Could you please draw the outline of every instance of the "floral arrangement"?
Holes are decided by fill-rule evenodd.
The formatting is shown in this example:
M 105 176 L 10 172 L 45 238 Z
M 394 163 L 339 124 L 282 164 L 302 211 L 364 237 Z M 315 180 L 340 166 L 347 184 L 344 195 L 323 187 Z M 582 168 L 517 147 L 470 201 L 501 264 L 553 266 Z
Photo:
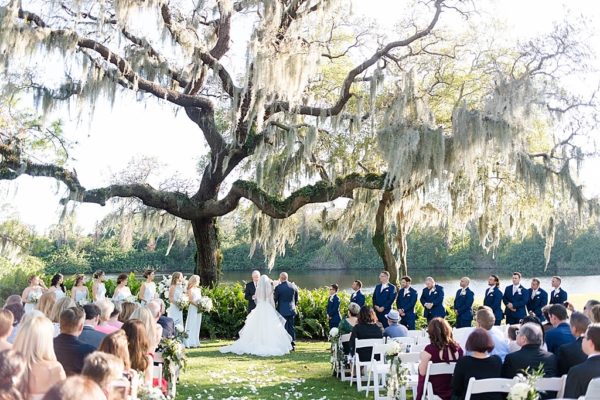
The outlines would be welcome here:
M 539 400 L 541 397 L 535 387 L 536 381 L 544 375 L 543 365 L 540 364 L 539 368 L 535 370 L 526 369 L 523 374 L 518 374 L 516 377 L 517 383 L 511 387 L 507 399 L 510 400 Z
M 190 302 L 189 298 L 187 294 L 182 294 L 179 298 L 175 303 L 177 307 L 178 308 L 182 311 L 188 310 Z
M 169 295 L 168 297 L 170 285 L 172 277 L 171 275 L 167 275 L 169 276 L 164 276 L 162 277 L 162 281 L 158 283 L 157 287 L 157 291 L 160 297 L 165 300 L 168 301 Z
M 340 362 L 344 361 L 344 354 L 343 349 L 339 341 L 339 329 L 334 327 L 329 331 L 328 338 L 331 344 L 331 356 L 330 361 L 334 372 L 340 364 Z
M 84 305 L 88 304 L 88 300 L 86 299 L 81 299 L 77 301 L 76 304 L 81 307 L 86 306 Z
M 140 400 L 168 400 L 169 398 L 163 394 L 160 388 L 150 387 L 146 385 L 141 385 L 138 390 L 137 399 Z
M 212 311 L 213 307 L 213 303 L 211 298 L 207 296 L 202 296 L 199 301 L 198 304 L 198 313 L 208 313 Z
M 189 338 L 189 336 L 184 327 L 182 324 L 177 324 L 175 327 L 175 335 L 174 339 L 182 343 L 187 339 Z
M 402 343 L 392 340 L 387 344 L 386 355 L 386 360 L 389 361 L 390 367 L 390 373 L 388 374 L 386 387 L 388 391 L 388 398 L 393 399 L 401 399 L 403 395 L 402 391 L 400 389 L 407 385 L 410 372 L 406 365 L 403 365 L 401 359 L 401 354 L 406 350 L 406 346 Z
M 127 296 L 123 301 L 124 302 L 133 303 L 137 303 L 137 297 L 133 295 L 129 295 L 131 296 Z
M 163 338 L 159 344 L 157 351 L 161 352 L 162 357 L 164 362 L 164 366 L 163 370 L 165 379 L 169 382 L 172 378 L 176 380 L 180 372 L 185 370 L 187 366 L 187 357 L 185 351 L 185 347 L 180 340 L 176 339 Z
M 28 296 L 29 303 L 36 304 L 38 303 L 41 297 L 41 292 L 37 291 L 31 291 Z

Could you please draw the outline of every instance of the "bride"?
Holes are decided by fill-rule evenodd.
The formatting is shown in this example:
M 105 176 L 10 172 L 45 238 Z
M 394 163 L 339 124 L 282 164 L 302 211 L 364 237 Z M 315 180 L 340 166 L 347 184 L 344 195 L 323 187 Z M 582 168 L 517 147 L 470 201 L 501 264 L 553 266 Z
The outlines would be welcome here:
M 285 320 L 275 309 L 273 297 L 273 289 L 272 282 L 267 275 L 262 275 L 258 283 L 256 291 L 256 308 L 250 313 L 246 319 L 245 325 L 239 333 L 239 339 L 229 346 L 223 347 L 219 350 L 223 353 L 248 354 L 260 356 L 277 356 L 288 354 L 292 349 L 292 339 L 285 329 Z

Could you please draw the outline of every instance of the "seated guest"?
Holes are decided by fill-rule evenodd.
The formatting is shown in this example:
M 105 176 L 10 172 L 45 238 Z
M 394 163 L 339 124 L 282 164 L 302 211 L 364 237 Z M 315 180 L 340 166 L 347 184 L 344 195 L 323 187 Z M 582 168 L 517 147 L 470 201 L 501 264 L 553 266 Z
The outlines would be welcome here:
M 123 324 L 128 321 L 135 310 L 140 307 L 137 303 L 126 302 L 122 302 L 124 303 L 121 303 L 121 312 L 118 318 L 119 322 L 123 323 Z
M 45 316 L 50 317 L 51 310 L 56 302 L 56 293 L 48 291 L 41 296 L 36 306 L 36 309 L 42 312 Z
M 100 309 L 95 303 L 89 303 L 85 305 L 84 304 L 83 308 L 85 315 L 85 320 L 83 330 L 81 334 L 78 339 L 82 342 L 90 345 L 97 349 L 99 346 L 102 339 L 107 335 L 103 333 L 96 330 L 99 321 Z
M 4 304 L 4 307 L 14 304 L 19 304 L 23 305 L 21 296 L 16 294 L 14 294 L 9 296 L 8 296 Z
M 0 352 L 0 399 L 5 400 L 21 400 L 23 398 L 19 390 L 21 386 L 26 364 L 21 354 L 13 350 L 5 350 Z
M 358 316 L 361 308 L 358 304 L 354 303 L 350 303 L 348 307 L 348 317 L 342 320 L 338 327 L 340 336 L 348 334 L 352 332 L 353 327 L 357 324 L 358 320 Z M 342 343 L 344 354 L 349 354 L 350 350 L 349 343 L 351 342 L 347 341 Z
M 65 297 L 57 301 L 54 305 L 50 314 L 49 319 L 53 322 L 54 330 L 54 337 L 58 336 L 60 332 L 60 316 L 62 312 L 70 308 L 77 307 L 73 299 Z
M 21 321 L 24 315 L 24 308 L 20 300 L 20 296 L 17 295 L 19 303 L 15 303 L 9 304 L 4 306 L 3 310 L 10 311 L 14 318 L 11 333 L 6 339 L 8 343 L 14 343 L 16 336 L 18 332 Z
M 129 386 L 129 381 L 123 377 L 124 369 L 124 364 L 122 360 L 113 355 L 100 352 L 94 352 L 86 358 L 81 375 L 90 379 L 98 384 L 106 396 L 108 400 L 127 399 L 127 390 Z M 118 385 L 115 383 L 121 383 Z
M 503 362 L 508 351 L 508 342 L 500 330 L 493 328 L 495 324 L 495 315 L 490 307 L 484 306 L 477 311 L 476 316 L 476 323 L 478 327 L 484 329 L 490 336 L 494 344 L 492 351 L 491 349 L 490 355 L 497 355 L 501 360 Z
M 419 367 L 418 366 L 419 374 L 418 382 L 417 399 L 421 399 L 424 392 L 424 382 L 429 360 L 433 363 L 449 363 L 458 361 L 463 355 L 463 351 L 460 346 L 453 338 L 452 329 L 448 322 L 442 318 L 436 317 L 431 320 L 427 329 L 431 343 L 427 345 L 421 353 Z M 438 375 L 429 377 L 429 382 L 432 384 L 433 392 L 444 400 L 450 399 L 452 394 L 452 387 L 451 385 L 452 375 Z
M 528 368 L 535 370 L 541 365 L 544 367 L 544 377 L 553 377 L 557 376 L 557 361 L 555 355 L 541 349 L 543 334 L 539 325 L 534 323 L 525 323 L 520 328 L 517 334 L 516 340 L 518 345 L 520 346 L 520 350 L 507 354 L 503 364 L 502 377 L 511 379 Z
M 566 382 L 566 387 L 564 395 L 565 398 L 578 398 L 585 395 L 589 383 L 592 379 L 600 377 L 600 324 L 590 324 L 582 341 L 582 348 L 584 352 L 588 357 L 583 363 L 572 367 L 569 371 Z
M 160 325 L 157 324 L 155 318 L 150 310 L 146 306 L 142 306 L 135 311 L 134 312 L 131 317 L 131 320 L 138 320 L 142 321 L 145 327 L 147 333 L 150 346 L 150 352 L 154 352 L 159 343 L 162 336 L 162 332 L 159 332 Z
M 566 308 L 561 304 L 552 304 L 548 310 L 549 321 L 553 326 L 554 328 L 548 331 L 545 336 L 545 341 L 547 345 L 548 351 L 558 355 L 559 346 L 573 342 L 576 339 L 571 332 L 570 326 L 567 321 L 568 317 Z
M 600 323 L 600 304 L 592 306 L 590 314 L 591 314 L 591 319 L 592 323 Z
M 593 299 L 589 299 L 584 306 L 583 313 L 594 323 L 594 319 L 592 314 L 592 310 L 595 305 L 600 305 L 600 301 Z M 570 311 L 575 311 L 573 306 L 572 306 L 570 302 L 569 305 L 571 307 L 568 307 Z
M 329 329 L 337 328 L 339 324 L 341 319 L 340 310 L 340 301 L 339 297 L 337 293 L 339 288 L 337 284 L 332 284 L 329 288 L 329 297 L 326 311 L 329 322 Z
M 158 344 L 163 336 L 162 330 L 162 326 L 158 323 L 158 321 L 161 315 L 161 309 L 159 304 L 153 301 L 149 301 L 151 302 L 147 302 L 146 307 L 150 312 L 150 313 L 154 320 L 154 323 L 156 332 L 157 340 L 157 344 Z
M 577 339 L 573 342 L 560 346 L 558 354 L 558 371 L 560 376 L 567 374 L 571 367 L 582 363 L 587 359 L 587 355 L 582 351 L 582 341 L 590 322 L 589 318 L 585 314 L 578 312 L 573 312 L 570 319 L 570 324 L 571 332 Z
M 161 299 L 155 299 L 151 301 L 159 305 L 160 312 L 160 316 L 157 322 L 162 328 L 162 338 L 172 338 L 176 336 L 176 331 L 175 324 L 173 319 L 165 315 L 165 311 L 166 309 L 164 301 Z
M 517 344 L 516 340 L 517 334 L 521 326 L 526 323 L 533 323 L 539 326 L 543 333 L 544 327 L 542 323 L 536 316 L 532 315 L 528 315 L 522 320 L 520 325 L 510 325 L 507 331 L 507 334 L 509 338 L 509 354 L 518 351 L 521 347 Z M 547 347 L 542 337 L 542 343 L 541 348 L 546 351 Z
M 476 328 L 469 336 L 466 343 L 466 349 L 469 355 L 460 358 L 457 362 L 452 379 L 452 400 L 459 400 L 464 399 L 470 377 L 478 379 L 501 378 L 502 362 L 499 356 L 490 354 L 494 347 L 494 342 L 487 330 L 480 328 Z M 485 393 L 487 394 L 472 395 L 470 399 L 477 400 L 503 400 L 502 393 Z M 490 308 L 490 313 L 493 314 Z
M 12 313 L 8 310 L 1 309 L 0 312 L 0 351 L 8 350 L 12 348 L 12 344 L 7 341 L 7 338 L 11 335 L 13 328 L 14 317 Z
M 384 331 L 384 336 L 389 338 L 404 337 L 408 337 L 408 329 L 404 326 L 399 324 L 399 320 L 400 318 L 399 314 L 397 310 L 390 310 L 390 312 L 386 314 L 386 316 L 388 323 L 388 327 Z
M 132 369 L 144 375 L 144 384 L 148 385 L 152 385 L 153 356 L 151 353 L 149 340 L 145 325 L 142 321 L 134 319 L 126 322 L 123 326 L 127 338 L 131 369 Z
M 105 334 L 109 334 L 119 329 L 112 325 L 108 323 L 113 312 L 115 307 L 112 301 L 105 299 L 95 302 L 100 309 L 100 314 L 98 326 L 95 329 Z
M 78 338 L 83 330 L 85 316 L 84 312 L 81 308 L 76 307 L 64 310 L 60 317 L 60 333 L 54 340 L 54 349 L 58 360 L 62 365 L 68 377 L 69 376 L 81 373 L 83 366 L 85 357 L 97 349 L 93 346 L 79 341 Z
M 381 325 L 377 323 L 378 321 L 377 316 L 371 306 L 363 306 L 359 313 L 357 324 L 353 327 L 349 344 L 350 350 L 350 354 L 354 356 L 355 350 L 355 339 L 374 339 L 383 338 L 383 329 Z M 357 352 L 361 361 L 370 361 L 372 353 L 372 348 L 362 348 L 357 350 Z
M 80 376 L 73 376 L 56 385 L 44 396 L 42 400 L 78 400 L 85 399 L 104 400 L 107 398 L 99 386 L 92 380 L 88 378 Z
M 115 302 L 113 302 L 114 308 L 107 323 L 110 326 L 112 326 L 120 330 L 123 324 L 123 323 L 118 320 L 118 318 L 121 312 L 121 303 Z
M 124 365 L 125 372 L 129 372 L 131 369 L 131 363 L 129 353 L 128 345 L 127 336 L 124 330 L 119 330 L 115 332 L 106 336 L 101 343 L 98 350 L 102 352 L 116 356 L 123 361 Z
M 13 349 L 21 354 L 25 360 L 25 372 L 20 389 L 27 399 L 38 400 L 53 386 L 57 383 L 62 381 L 66 378 L 64 370 L 62 366 L 57 360 L 53 343 L 53 329 L 51 321 L 40 313 L 38 314 L 31 313 L 24 319 L 14 344 Z
M 547 305 L 543 307 L 542 308 L 542 313 L 544 320 L 544 321 L 542 326 L 544 334 L 550 330 L 554 328 L 550 322 L 549 321 L 549 317 L 548 310 L 550 309 L 551 305 Z

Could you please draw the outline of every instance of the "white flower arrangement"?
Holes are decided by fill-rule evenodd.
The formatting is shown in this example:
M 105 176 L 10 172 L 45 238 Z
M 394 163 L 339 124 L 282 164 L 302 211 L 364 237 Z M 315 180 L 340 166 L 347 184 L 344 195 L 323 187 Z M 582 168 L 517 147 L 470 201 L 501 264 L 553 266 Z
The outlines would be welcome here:
M 158 283 L 157 287 L 157 291 L 160 297 L 166 300 L 168 300 L 169 290 L 171 282 L 172 277 L 173 276 L 169 275 L 168 276 L 164 276 L 162 277 L 162 281 Z
M 510 390 L 508 395 L 508 399 L 513 400 L 527 400 L 531 389 L 530 385 L 526 382 L 519 382 L 512 386 Z
M 29 303 L 36 304 L 38 303 L 41 297 L 41 292 L 37 291 L 33 291 L 29 293 L 28 297 Z
M 77 301 L 76 304 L 81 307 L 86 306 L 84 305 L 88 304 L 88 300 L 86 299 L 81 299 Z
M 511 388 L 508 394 L 507 400 L 539 400 L 540 396 L 535 387 L 536 380 L 544 376 L 543 364 L 538 369 L 534 370 L 526 369 L 523 374 L 517 374 L 516 378 L 517 382 Z
M 335 327 L 330 330 L 329 335 L 330 338 L 333 339 L 337 338 L 339 334 L 339 329 Z
M 149 387 L 146 385 L 141 385 L 138 390 L 138 395 L 137 400 L 167 400 L 168 398 L 162 392 L 159 388 Z
M 132 303 L 137 303 L 137 297 L 133 295 L 129 296 L 127 296 L 123 301 L 123 302 Z
M 201 313 L 208 313 L 212 311 L 213 307 L 213 303 L 211 298 L 207 296 L 202 296 L 199 301 L 198 304 L 198 312 Z
M 178 309 L 182 311 L 188 310 L 190 302 L 189 297 L 187 294 L 182 294 L 179 298 L 175 303 Z
M 404 352 L 405 348 L 405 344 L 392 340 L 387 344 L 386 355 L 391 357 L 396 356 L 400 353 Z

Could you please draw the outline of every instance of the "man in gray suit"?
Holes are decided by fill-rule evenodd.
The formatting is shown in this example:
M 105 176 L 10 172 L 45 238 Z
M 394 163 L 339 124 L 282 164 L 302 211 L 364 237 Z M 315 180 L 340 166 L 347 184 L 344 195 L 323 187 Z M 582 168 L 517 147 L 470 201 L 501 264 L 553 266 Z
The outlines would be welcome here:
M 85 320 L 83 330 L 78 338 L 79 341 L 83 343 L 88 344 L 98 349 L 102 340 L 103 340 L 106 334 L 96 330 L 96 326 L 98 325 L 100 313 L 100 308 L 96 304 L 90 303 L 83 306 L 85 314 Z
M 295 330 L 294 328 L 296 312 L 296 306 L 298 302 L 298 290 L 296 286 L 288 281 L 288 275 L 285 271 L 280 274 L 280 284 L 275 287 L 274 292 L 274 300 L 276 304 L 276 308 L 280 315 L 286 319 L 285 329 L 292 338 L 292 350 L 295 350 Z

